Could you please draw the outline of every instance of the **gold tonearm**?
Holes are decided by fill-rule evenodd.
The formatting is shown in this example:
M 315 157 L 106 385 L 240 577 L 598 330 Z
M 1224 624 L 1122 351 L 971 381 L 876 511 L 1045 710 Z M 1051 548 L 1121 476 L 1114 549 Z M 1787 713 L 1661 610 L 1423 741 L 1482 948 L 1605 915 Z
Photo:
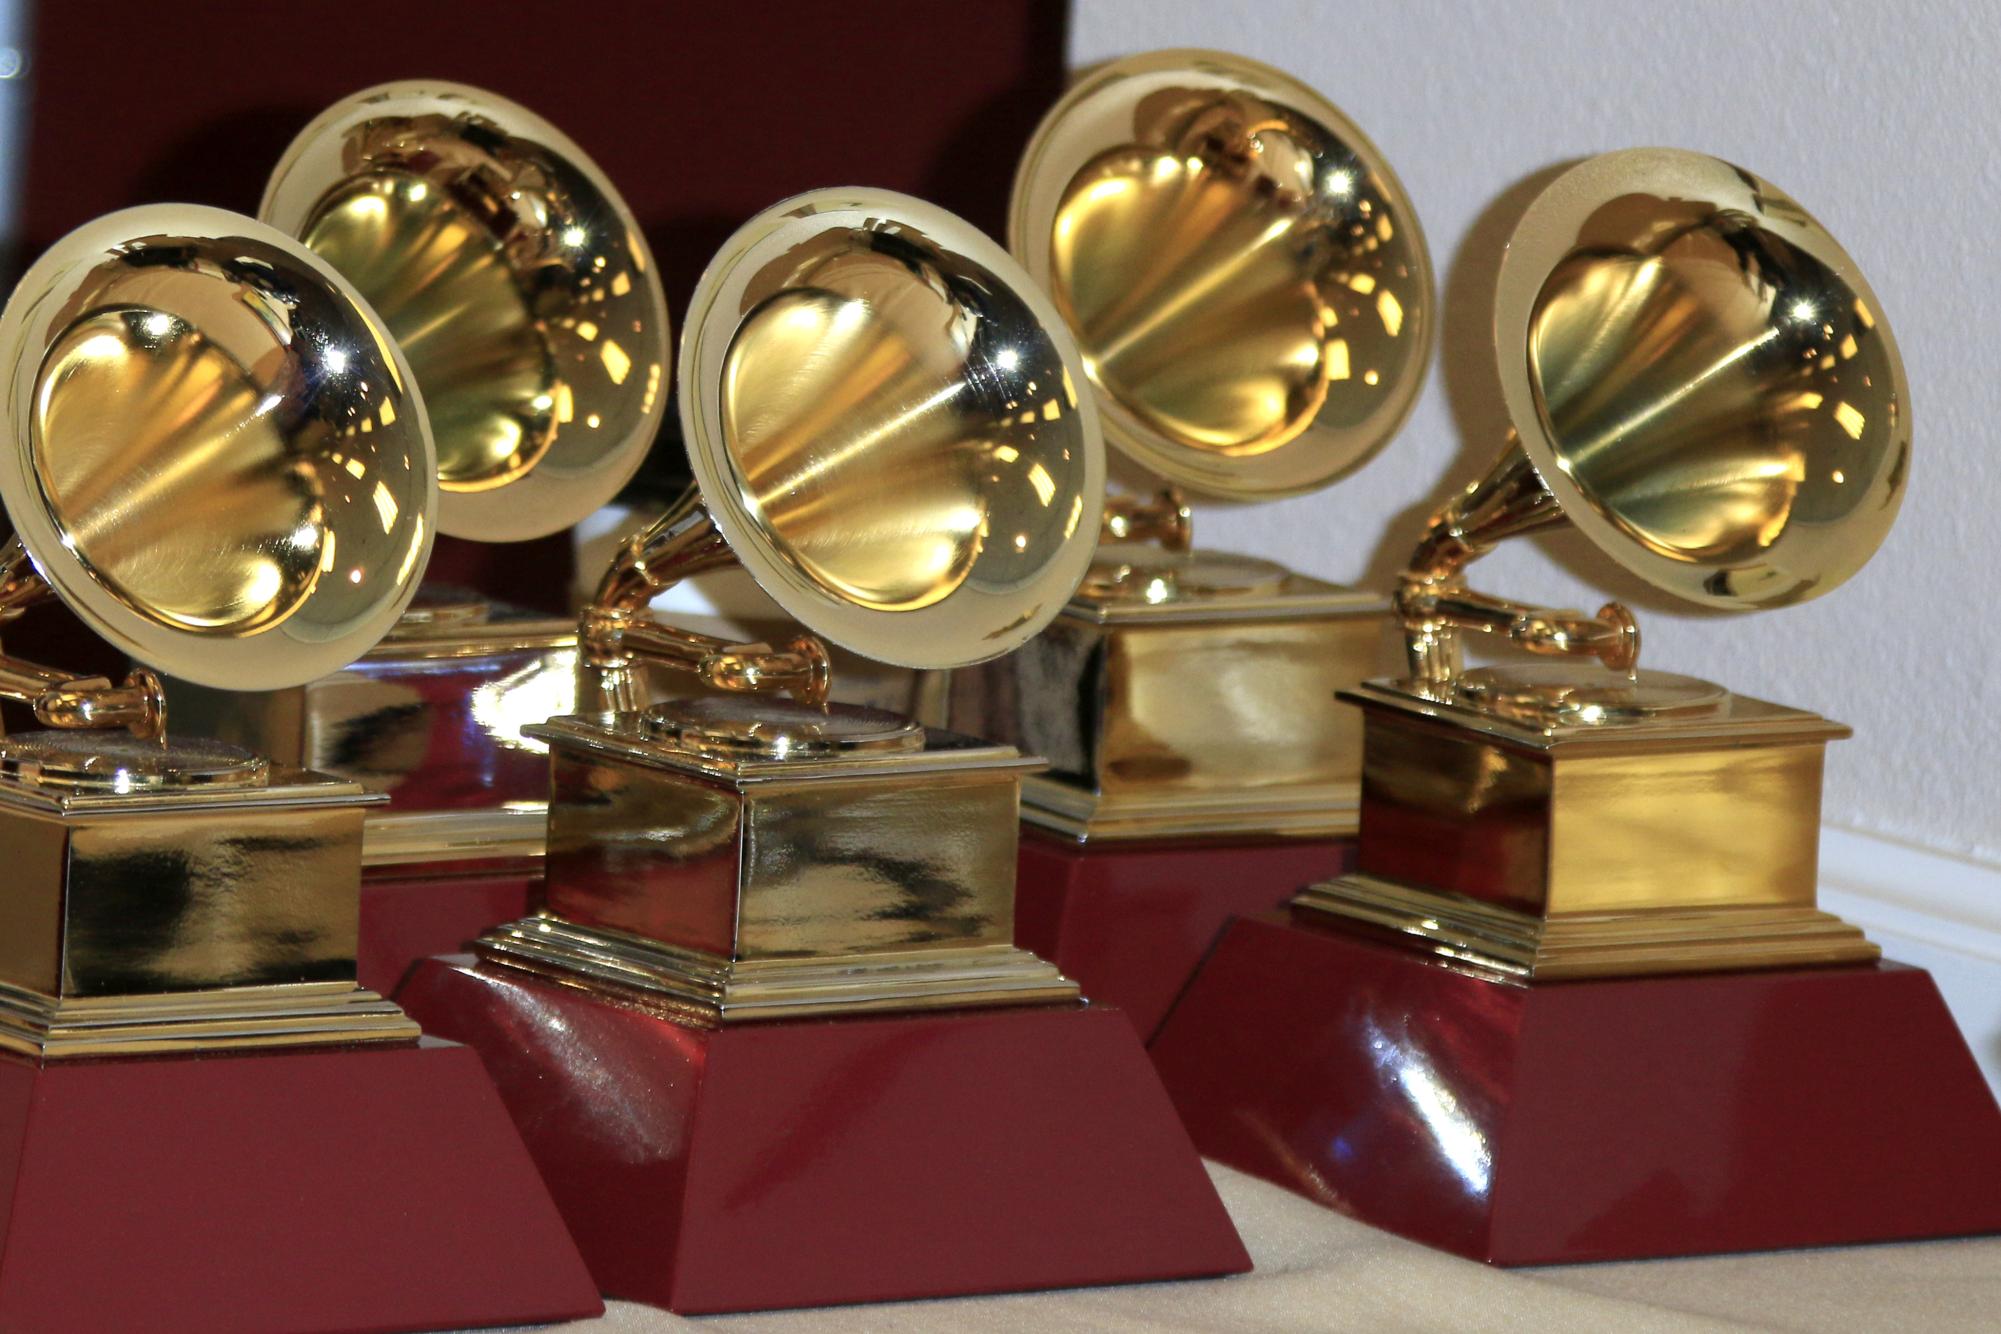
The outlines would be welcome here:
M 1465 568 L 1505 539 L 1568 522 L 1557 501 L 1517 441 L 1511 441 L 1491 470 L 1435 514 L 1400 580 L 1393 603 L 1403 629 L 1409 674 L 1413 680 L 1438 685 L 1450 684 L 1463 668 L 1460 633 L 1471 631 L 1501 636 L 1527 651 L 1540 655 L 1594 657 L 1616 672 L 1634 673 L 1640 650 L 1639 626 L 1629 608 L 1610 601 L 1593 618 L 1575 610 L 1538 608 L 1481 594 L 1466 586 Z

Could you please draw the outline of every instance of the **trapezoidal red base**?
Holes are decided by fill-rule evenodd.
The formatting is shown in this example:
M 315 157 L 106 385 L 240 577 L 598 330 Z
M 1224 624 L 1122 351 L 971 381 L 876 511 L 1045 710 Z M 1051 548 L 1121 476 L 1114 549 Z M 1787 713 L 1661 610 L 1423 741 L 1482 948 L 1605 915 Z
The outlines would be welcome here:
M 1927 973 L 1895 964 L 1508 986 L 1474 977 L 1415 953 L 1276 914 L 1233 924 L 1164 1025 L 1152 1049 L 1156 1064 L 1202 1153 L 1370 1223 L 1464 1256 L 1507 1265 L 1609 1260 L 1949 1236 L 2001 1231 L 2001 1112 Z
M 474 1052 L 428 1040 L 413 1045 L 49 1063 L 0 1057 L 0 1217 L 4 1217 L 4 1260 L 0 1260 L 0 1328 L 15 1333 L 394 1331 L 533 1323 L 591 1316 L 603 1310 L 591 1278 Z
M 528 915 L 531 895 L 542 879 L 538 869 L 524 872 L 442 874 L 427 876 L 365 874 L 362 882 L 357 957 L 358 984 L 384 995 L 391 995 L 415 961 L 464 949 L 487 928 Z
M 1021 834 L 1015 912 L 1017 945 L 1051 962 L 1079 984 L 1086 998 L 1123 1010 L 1143 1039 L 1151 1037 L 1229 919 L 1237 915 L 1267 912 L 1284 906 L 1304 885 L 1341 876 L 1354 865 L 1354 838 L 1290 839 L 1229 843 L 1151 842 L 1077 844 L 1025 825 Z
M 419 963 L 398 997 L 414 1018 L 481 1051 L 604 1293 L 691 1313 L 758 1310 L 1215 1275 L 1248 1270 L 1250 1261 L 1125 1017 L 1094 1006 L 1062 1006 L 753 1023 L 706 1030 L 463 956 Z

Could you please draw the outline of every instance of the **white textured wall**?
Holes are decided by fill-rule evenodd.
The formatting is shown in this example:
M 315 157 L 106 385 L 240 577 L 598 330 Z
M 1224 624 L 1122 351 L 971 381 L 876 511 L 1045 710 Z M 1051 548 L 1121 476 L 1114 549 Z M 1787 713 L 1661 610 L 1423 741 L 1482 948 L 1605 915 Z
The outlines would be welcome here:
M 1514 544 L 1476 567 L 1479 586 L 1511 597 L 1596 609 L 1608 589 L 1640 610 L 1648 665 L 1691 673 L 1850 722 L 1858 735 L 1830 750 L 1827 819 L 1995 861 L 2001 856 L 2001 636 L 1993 610 L 2001 564 L 2001 376 L 1993 352 L 2001 273 L 2001 8 L 1991 0 L 1914 4 L 1518 0 L 1502 7 L 1420 0 L 1364 4 L 1333 0 L 1076 0 L 1071 55 L 1075 64 L 1179 44 L 1233 50 L 1282 67 L 1317 87 L 1360 123 L 1390 159 L 1415 201 L 1441 278 L 1442 352 L 1420 408 L 1399 439 L 1357 475 L 1318 495 L 1251 508 L 1208 507 L 1197 522 L 1204 545 L 1264 553 L 1321 576 L 1383 585 L 1408 550 L 1424 512 L 1493 452 L 1501 427 L 1489 319 L 1492 267 L 1527 178 L 1567 160 L 1625 146 L 1666 145 L 1708 151 L 1768 177 L 1812 210 L 1858 260 L 1889 314 L 1913 385 L 1913 480 L 1896 529 L 1872 564 L 1841 590 L 1801 608 L 1734 618 L 1681 612 L 1622 577 L 1574 536 Z

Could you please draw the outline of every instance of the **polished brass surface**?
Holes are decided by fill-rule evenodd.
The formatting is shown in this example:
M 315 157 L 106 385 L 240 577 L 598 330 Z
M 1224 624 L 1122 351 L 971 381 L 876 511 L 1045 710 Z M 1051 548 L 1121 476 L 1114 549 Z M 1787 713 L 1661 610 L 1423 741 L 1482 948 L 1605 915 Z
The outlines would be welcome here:
M 1521 606 L 1470 591 L 1463 570 L 1500 540 L 1568 521 L 1630 572 L 1675 595 L 1707 606 L 1744 610 L 1787 605 L 1824 594 L 1858 571 L 1888 534 L 1907 482 L 1911 436 L 1908 382 L 1882 309 L 1850 257 L 1798 204 L 1761 178 L 1713 158 L 1672 149 L 1607 153 L 1563 173 L 1528 209 L 1509 244 L 1498 281 L 1494 323 L 1505 399 L 1517 432 L 1491 471 L 1436 516 L 1398 592 L 1412 680 L 1436 686 L 1458 677 L 1462 631 L 1497 633 L 1536 653 L 1592 656 L 1627 673 L 1638 661 L 1639 632 L 1628 611 L 1614 603 L 1594 617 Z M 1517 711 L 1534 707 L 1535 687 L 1521 683 L 1495 694 Z M 1550 695 L 1542 703 L 1551 720 L 1579 721 L 1567 699 Z M 1631 707 L 1595 715 L 1605 723 L 1633 717 Z
M 1078 591 L 1078 600 L 1113 614 L 1134 604 L 1208 614 L 1254 601 L 1273 602 L 1298 582 L 1284 566 L 1255 557 L 1210 551 L 1160 551 L 1116 543 L 1101 547 Z
M 113 735 L 88 735 L 58 730 L 12 735 L 0 749 L 0 778 L 46 790 L 117 793 L 143 792 L 182 788 L 222 788 L 260 786 L 268 781 L 270 765 L 263 757 L 224 742 L 178 740 L 170 746 L 143 739 Z
M 1643 722 L 1551 721 L 1544 716 L 1514 717 L 1443 686 L 1427 701 L 1403 683 L 1373 682 L 1342 696 L 1363 707 L 1365 742 L 1358 865 L 1353 875 L 1303 891 L 1294 904 L 1346 923 L 1390 931 L 1398 942 L 1521 980 L 1868 961 L 1879 953 L 1859 932 L 1815 908 L 1824 746 L 1849 730 L 1810 713 L 1723 692 L 1689 678 L 1642 675 L 1637 685 L 1699 706 L 1648 712 Z M 1570 666 L 1571 676 L 1587 680 L 1592 668 Z
M 923 748 L 924 729 L 905 717 L 867 709 L 772 708 L 769 701 L 727 695 L 666 702 L 653 706 L 643 714 L 644 726 L 665 744 L 692 750 L 778 759 L 888 751 L 907 752 Z
M 51 594 L 140 662 L 227 692 L 296 685 L 345 664 L 377 642 L 409 600 L 435 531 L 435 460 L 421 395 L 372 311 L 336 273 L 281 232 L 219 210 L 165 205 L 111 215 L 68 235 L 32 266 L 0 317 L 0 399 L 13 445 L 0 450 L 0 492 L 17 535 L 0 554 L 0 624 Z M 56 731 L 0 738 L 0 846 L 15 874 L 0 911 L 0 1047 L 44 1060 L 265 1046 L 414 1040 L 419 1030 L 392 1004 L 354 983 L 363 806 L 374 800 L 350 783 L 281 766 L 222 742 L 165 740 L 164 685 L 144 666 L 121 687 L 9 659 L 0 662 L 0 696 L 30 701 L 40 721 L 63 728 L 127 728 L 134 736 Z
M 681 353 L 681 408 L 691 464 L 718 535 L 782 607 L 809 630 L 887 663 L 918 668 L 952 667 L 1000 655 L 1028 639 L 1059 612 L 1083 575 L 1100 522 L 1104 469 L 1095 406 L 1076 392 L 1083 366 L 1060 317 L 1006 253 L 959 218 L 920 201 L 883 191 L 833 190 L 805 195 L 770 208 L 739 230 L 712 263 L 695 292 Z
M 1907 484 L 1911 434 L 1908 384 L 1883 310 L 1849 254 L 1800 205 L 1767 181 L 1712 157 L 1649 148 L 1599 156 L 1563 174 L 1530 206 L 1509 243 L 1498 282 L 1494 324 L 1504 391 L 1527 453 L 1567 516 L 1606 553 L 1645 580 L 1693 602 L 1730 609 L 1783 606 L 1822 595 L 1855 574 L 1887 535 Z
M 537 866 L 545 854 L 547 823 L 546 801 L 522 801 L 489 808 L 385 812 L 370 818 L 364 825 L 361 863 L 364 870 L 378 877 L 395 878 L 400 872 L 420 876 L 436 873 L 443 864 L 465 871 L 487 869 L 499 873 Z
M 1050 770 L 1023 779 L 1023 819 L 1078 840 L 1251 835 L 1329 836 L 1354 832 L 1362 733 L 1354 710 L 1334 705 L 1334 692 L 1382 669 L 1388 624 L 1382 600 L 1271 568 L 1282 578 L 1275 589 L 1261 579 L 1243 580 L 1238 594 L 1205 584 L 1189 602 L 1086 593 L 1038 638 L 1005 659 L 953 674 L 950 714 L 956 725 L 1048 758 Z M 1216 561 L 1228 569 L 1243 559 L 1199 553 L 1185 559 L 1197 571 Z
M 1593 616 L 1510 603 L 1467 588 L 1465 569 L 1503 540 L 1567 522 L 1634 574 L 1687 601 L 1742 611 L 1803 601 L 1841 584 L 1871 556 L 1891 525 L 1908 475 L 1909 391 L 1884 315 L 1850 258 L 1797 204 L 1760 178 L 1709 157 L 1670 150 L 1640 150 L 1597 157 L 1561 175 L 1528 209 L 1506 251 L 1494 321 L 1505 397 L 1517 432 L 1490 470 L 1433 517 L 1396 594 L 1409 674 L 1344 692 L 1366 715 L 1358 870 L 1297 898 L 1299 908 L 1513 980 L 1867 962 L 1879 954 L 1860 932 L 1815 908 L 1823 751 L 1848 730 L 1810 713 L 1748 699 L 1696 679 L 1638 671 L 1639 626 L 1615 603 Z M 1487 632 L 1559 662 L 1463 670 L 1460 637 Z
M 0 316 L 0 404 L 12 441 L 0 454 L 0 495 L 35 571 L 93 630 L 142 663 L 215 687 L 264 689 L 309 679 L 352 661 L 396 622 L 431 547 L 437 497 L 423 402 L 401 358 L 355 291 L 321 261 L 274 229 L 224 211 L 175 204 L 126 210 L 78 228 L 34 262 Z M 10 574 L 8 614 L 34 593 Z M 125 726 L 123 713 L 98 720 Z
M 373 1042 L 407 1043 L 420 1036 L 418 1028 L 391 1001 L 350 983 L 297 984 L 269 987 L 239 987 L 148 996 L 118 996 L 55 1000 L 0 983 L 0 1048 L 44 1060 L 80 1059 Z
M 287 769 L 257 767 L 260 779 L 207 785 L 97 786 L 64 772 L 47 782 L 31 763 L 20 763 L 0 781 L 0 851 L 13 871 L 0 911 L 0 1047 L 48 1059 L 235 1047 L 413 1039 L 418 1031 L 394 1006 L 354 984 L 362 810 L 370 799 L 349 784 Z M 197 775 L 231 769 L 233 756 L 207 743 L 155 749 L 150 771 Z
M 1143 499 L 1129 495 L 1107 496 L 1100 539 L 1111 544 L 1150 542 L 1169 552 L 1186 552 L 1194 541 L 1192 508 L 1178 487 L 1168 486 L 1151 498 Z
M 1434 289 L 1425 242 L 1404 190 L 1378 151 L 1349 119 L 1316 92 L 1277 70 L 1222 52 L 1160 51 L 1109 63 L 1089 71 L 1045 117 L 1023 156 L 1013 189 L 1009 245 L 1074 328 L 1104 415 L 1107 440 L 1154 472 L 1207 493 L 1241 497 L 1297 494 L 1321 487 L 1360 464 L 1393 436 L 1417 400 L 1434 336 Z
M 1681 675 L 1651 672 L 1612 676 L 1567 662 L 1477 669 L 1465 673 L 1453 682 L 1455 698 L 1469 705 L 1540 726 L 1591 725 L 1713 713 L 1728 703 L 1728 692 L 1711 683 Z
M 1011 942 L 1021 772 L 1038 766 L 1012 749 L 828 701 L 832 657 L 816 636 L 894 665 L 928 670 L 984 661 L 1022 644 L 1062 611 L 1084 573 L 1102 521 L 1104 459 L 1093 406 L 1075 390 L 1082 364 L 1058 317 L 1004 252 L 954 216 L 899 194 L 842 189 L 801 196 L 759 214 L 727 243 L 698 285 L 681 354 L 681 415 L 696 484 L 676 506 L 621 546 L 579 622 L 582 713 L 527 730 L 551 746 L 553 776 L 544 903 L 539 915 L 485 933 L 476 947 L 487 960 L 662 1007 L 685 1022 L 1076 1000 L 1076 986 Z M 656 623 L 647 607 L 676 581 L 736 560 L 809 633 L 782 645 L 730 641 Z M 692 671 L 705 686 L 754 698 L 696 699 L 640 710 L 639 671 L 657 663 Z
M 523 919 L 492 932 L 479 945 L 484 956 L 567 985 L 580 986 L 644 1005 L 655 1005 L 692 1027 L 887 1011 L 903 1012 L 981 1006 L 1076 1002 L 1078 986 L 1035 955 L 1006 944 L 937 949 L 920 954 L 898 952 L 744 960 L 679 948 L 605 927 L 582 927 L 545 917 Z
M 1429 953 L 1456 968 L 1510 983 L 1703 971 L 1872 963 L 1881 953 L 1856 927 L 1809 905 L 1731 906 L 1601 914 L 1537 914 L 1517 912 L 1482 900 L 1421 889 L 1359 873 L 1307 888 L 1294 899 L 1294 906 L 1333 917 Z
M 637 991 L 691 1010 L 705 1023 L 863 1010 L 1025 1003 L 1075 999 L 1075 984 L 1012 944 L 1018 778 L 1036 764 L 1008 748 L 934 729 L 911 735 L 880 714 L 835 705 L 830 712 L 759 698 L 752 709 L 726 708 L 725 719 L 761 716 L 770 730 L 832 731 L 866 744 L 783 749 L 718 747 L 704 728 L 689 742 L 660 726 L 657 714 L 561 718 L 533 731 L 551 744 L 553 773 L 547 877 L 542 914 L 487 933 L 476 946 L 487 958 L 612 992 Z
M 546 825 L 547 747 L 523 729 L 579 710 L 578 622 L 483 602 L 481 616 L 399 623 L 395 633 L 346 668 L 301 686 L 266 692 L 220 692 L 169 678 L 166 695 L 178 728 L 225 739 L 278 763 L 339 776 L 393 799 L 393 809 L 371 809 L 364 832 L 364 864 L 383 875 L 403 866 L 432 869 L 443 863 L 516 865 L 541 859 Z M 840 701 L 909 715 L 915 708 L 913 675 L 837 649 L 830 654 Z M 729 645 L 784 637 L 784 625 L 691 614 L 681 620 L 686 631 Z M 703 695 L 709 688 L 683 671 L 645 671 L 635 689 L 644 703 Z
M 671 372 L 669 315 L 656 268 L 635 219 L 616 191 L 582 149 L 534 113 L 492 93 L 443 81 L 410 81 L 369 88 L 328 108 L 297 136 L 271 175 L 259 215 L 298 238 L 350 279 L 380 312 L 422 386 L 438 448 L 441 532 L 484 541 L 515 541 L 563 530 L 603 505 L 625 484 L 650 448 L 664 418 Z
M 1327 485 L 1372 456 L 1403 424 L 1421 388 L 1434 336 L 1434 285 L 1424 240 L 1404 191 L 1378 152 L 1338 109 L 1290 76 L 1234 55 L 1163 50 L 1090 70 L 1046 116 L 1024 153 L 1013 189 L 1009 245 L 1070 323 L 1111 444 L 1170 481 L 1218 496 L 1254 498 L 1297 494 Z M 953 725 L 1004 737 L 1052 758 L 1052 772 L 1024 782 L 1025 819 L 1077 839 L 1345 833 L 1353 831 L 1360 733 L 1331 695 L 1378 669 L 1384 603 L 1251 557 L 1190 550 L 1191 518 L 1177 488 L 1152 501 L 1110 500 L 1101 547 L 1065 617 L 1018 655 L 953 682 Z

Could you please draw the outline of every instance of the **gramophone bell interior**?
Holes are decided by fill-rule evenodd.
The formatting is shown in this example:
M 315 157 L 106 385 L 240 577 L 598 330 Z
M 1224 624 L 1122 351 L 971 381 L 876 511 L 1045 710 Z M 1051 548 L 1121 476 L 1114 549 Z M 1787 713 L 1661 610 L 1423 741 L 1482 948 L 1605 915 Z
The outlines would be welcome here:
M 1161 51 L 1112 62 L 1088 73 L 1044 118 L 1019 164 L 1010 214 L 1009 246 L 1054 301 L 1077 337 L 1104 411 L 1106 440 L 1152 471 L 1197 490 L 1230 497 L 1274 497 L 1317 489 L 1357 466 L 1391 438 L 1417 401 L 1432 343 L 1433 282 L 1425 242 L 1403 188 L 1375 147 L 1339 109 L 1288 75 L 1240 57 L 1201 51 Z
M 311 679 L 348 664 L 384 635 L 409 600 L 433 540 L 437 491 L 426 412 L 404 363 L 346 280 L 282 234 L 233 213 L 185 205 L 158 205 L 111 214 L 70 233 L 30 266 L 0 320 L 0 408 L 10 437 L 0 452 L 0 495 L 36 570 L 89 627 L 132 657 L 170 674 L 223 689 L 270 689 Z
M 1103 501 L 1104 469 L 1095 405 L 1072 381 L 1079 354 L 1054 311 L 997 245 L 943 209 L 891 192 L 832 190 L 805 195 L 768 210 L 739 230 L 706 272 L 692 300 L 680 363 L 684 433 L 699 490 L 730 550 L 788 613 L 817 634 L 879 661 L 922 669 L 960 666 L 1002 655 L 1031 637 L 1061 611 L 1092 558 L 1092 543 L 1075 540 L 1082 524 L 1095 536 Z
M 1908 385 L 1883 309 L 1850 256 L 1801 206 L 1767 181 L 1710 156 L 1648 148 L 1597 156 L 1562 175 L 1526 210 L 1507 248 L 1498 283 L 1494 326 L 1506 401 L 1529 457 L 1566 516 L 1611 557 L 1647 582 L 1695 603 L 1731 609 L 1781 606 L 1820 596 L 1848 579 L 1873 555 L 1894 522 L 1907 478 L 1911 441 Z
M 561 531 L 609 501 L 631 476 L 652 444 L 666 411 L 671 341 L 668 312 L 657 271 L 635 218 L 606 177 L 577 145 L 536 114 L 493 93 L 443 82 L 417 80 L 365 89 L 328 108 L 299 134 L 272 173 L 260 217 L 298 238 L 350 279 L 382 315 L 423 387 L 439 452 L 442 532 L 489 542 L 515 541 Z

